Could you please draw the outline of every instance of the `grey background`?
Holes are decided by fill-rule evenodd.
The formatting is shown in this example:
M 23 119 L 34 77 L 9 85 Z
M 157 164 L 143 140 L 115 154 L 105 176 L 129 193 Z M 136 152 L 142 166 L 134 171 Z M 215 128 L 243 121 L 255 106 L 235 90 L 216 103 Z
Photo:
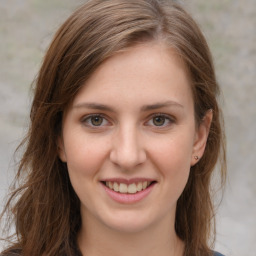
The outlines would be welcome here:
M 216 249 L 227 255 L 236 256 L 256 256 L 256 170 L 255 166 L 256 152 L 256 20 L 256 0 L 240 0 L 185 0 L 184 4 L 198 22 L 207 38 L 214 57 L 218 80 L 221 85 L 223 93 L 222 104 L 226 122 L 228 161 L 228 182 L 226 192 L 217 217 L 217 236 Z M 25 133 L 28 121 L 29 107 L 31 99 L 30 84 L 36 75 L 46 48 L 60 23 L 65 20 L 74 8 L 84 1 L 80 0 L 0 0 L 0 209 L 4 203 L 3 199 L 15 171 L 17 159 L 13 159 L 13 152 Z

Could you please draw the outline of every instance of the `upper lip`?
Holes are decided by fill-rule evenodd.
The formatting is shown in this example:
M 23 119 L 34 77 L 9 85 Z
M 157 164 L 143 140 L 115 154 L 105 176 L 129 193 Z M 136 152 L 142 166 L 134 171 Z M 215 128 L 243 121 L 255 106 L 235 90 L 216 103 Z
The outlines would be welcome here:
M 151 182 L 156 181 L 156 180 L 149 178 L 133 178 L 129 179 L 121 178 L 108 178 L 106 179 L 102 179 L 101 182 L 114 182 L 121 183 L 129 185 L 130 184 L 142 182 L 146 182 L 144 181 Z

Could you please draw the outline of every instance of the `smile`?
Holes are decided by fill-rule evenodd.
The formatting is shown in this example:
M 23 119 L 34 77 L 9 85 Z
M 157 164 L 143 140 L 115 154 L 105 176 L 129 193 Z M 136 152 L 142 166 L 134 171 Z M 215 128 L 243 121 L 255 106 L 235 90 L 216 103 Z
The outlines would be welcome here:
M 102 181 L 101 182 L 102 185 L 105 191 L 110 198 L 115 201 L 122 204 L 131 204 L 136 203 L 142 200 L 148 196 L 151 192 L 155 186 L 154 185 L 158 183 L 156 182 L 158 181 L 141 178 L 137 178 L 129 180 L 123 179 L 110 179 Z
M 102 183 L 110 189 L 116 192 L 118 192 L 122 194 L 134 194 L 141 191 L 146 189 L 154 182 L 148 181 L 142 181 L 135 183 L 128 184 L 116 182 L 108 181 Z

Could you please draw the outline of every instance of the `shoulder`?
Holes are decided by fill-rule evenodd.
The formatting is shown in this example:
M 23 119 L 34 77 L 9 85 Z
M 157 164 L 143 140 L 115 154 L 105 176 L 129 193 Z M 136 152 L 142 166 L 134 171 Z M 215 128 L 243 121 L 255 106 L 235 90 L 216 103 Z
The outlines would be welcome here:
M 215 252 L 215 250 L 213 256 L 224 256 L 224 255 L 218 252 Z

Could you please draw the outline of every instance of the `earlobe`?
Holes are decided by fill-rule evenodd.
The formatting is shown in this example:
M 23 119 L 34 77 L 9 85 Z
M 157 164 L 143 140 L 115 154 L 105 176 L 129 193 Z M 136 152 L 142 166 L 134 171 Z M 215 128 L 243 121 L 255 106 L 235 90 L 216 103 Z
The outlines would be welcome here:
M 63 140 L 61 136 L 59 136 L 58 139 L 57 143 L 58 147 L 58 155 L 62 162 L 67 162 L 66 157 L 65 149 L 64 148 L 64 144 Z
M 200 158 L 202 158 L 207 142 L 208 135 L 210 130 L 211 124 L 212 122 L 213 112 L 211 109 L 207 111 L 196 132 L 195 137 L 192 155 L 191 160 L 191 166 L 195 165 L 199 160 L 200 162 Z

